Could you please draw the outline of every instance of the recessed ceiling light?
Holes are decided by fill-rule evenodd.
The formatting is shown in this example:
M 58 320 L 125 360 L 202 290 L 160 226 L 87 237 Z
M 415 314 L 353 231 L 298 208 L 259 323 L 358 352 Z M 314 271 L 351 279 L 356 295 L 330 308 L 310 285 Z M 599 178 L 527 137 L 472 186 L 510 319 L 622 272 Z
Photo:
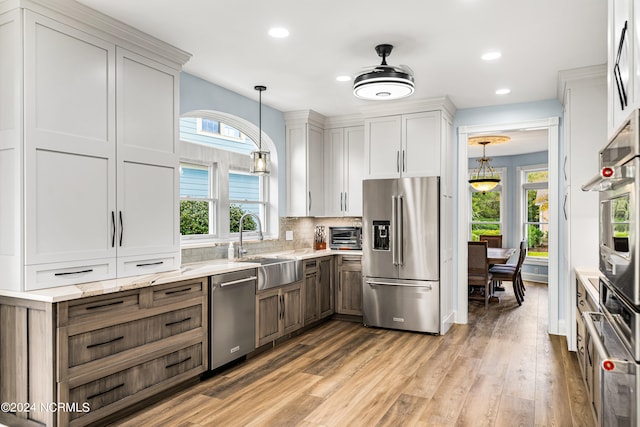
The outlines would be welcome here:
M 280 27 L 273 27 L 275 28 L 271 28 L 268 32 L 269 35 L 275 38 L 285 38 L 289 36 L 289 32 L 286 28 Z
M 351 80 L 351 76 L 347 75 L 340 75 L 336 77 L 336 80 L 340 82 L 346 82 Z
M 507 88 L 502 88 L 504 89 L 499 89 L 494 92 L 498 95 L 505 95 L 510 93 L 511 91 L 511 90 Z
M 501 53 L 497 51 L 493 51 L 495 52 L 489 52 L 482 55 L 481 58 L 482 59 L 486 61 L 489 61 L 497 59 L 501 57 Z

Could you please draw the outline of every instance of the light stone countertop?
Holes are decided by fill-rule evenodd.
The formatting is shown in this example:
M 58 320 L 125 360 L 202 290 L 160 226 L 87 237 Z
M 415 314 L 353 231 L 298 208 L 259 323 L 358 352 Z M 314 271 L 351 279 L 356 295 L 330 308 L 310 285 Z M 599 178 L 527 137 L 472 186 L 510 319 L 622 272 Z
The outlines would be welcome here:
M 594 286 L 589 279 L 592 278 L 599 279 L 599 270 L 591 270 L 575 268 L 576 276 L 581 282 L 592 299 L 596 304 L 599 304 L 599 291 L 598 287 Z
M 251 255 L 247 256 L 245 261 L 222 259 L 183 264 L 180 269 L 166 272 L 122 278 L 58 287 L 23 292 L 4 290 L 0 289 L 0 296 L 11 297 L 53 303 L 123 291 L 203 277 L 230 272 L 259 267 L 261 264 L 249 262 L 252 258 L 273 257 L 302 260 L 339 254 L 348 255 L 362 255 L 362 251 L 348 251 L 304 249 Z

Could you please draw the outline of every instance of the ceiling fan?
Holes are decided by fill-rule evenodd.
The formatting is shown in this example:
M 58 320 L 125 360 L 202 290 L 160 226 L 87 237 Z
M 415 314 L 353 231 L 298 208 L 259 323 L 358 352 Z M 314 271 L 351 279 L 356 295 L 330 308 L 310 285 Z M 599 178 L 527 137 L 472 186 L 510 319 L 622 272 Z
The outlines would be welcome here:
M 390 100 L 403 98 L 411 95 L 414 91 L 414 84 L 413 71 L 407 65 L 392 66 L 387 64 L 386 59 L 391 53 L 393 46 L 389 44 L 380 44 L 375 47 L 376 52 L 382 59 L 381 64 L 370 68 L 366 71 L 361 73 L 354 79 L 353 92 L 356 97 L 371 100 Z

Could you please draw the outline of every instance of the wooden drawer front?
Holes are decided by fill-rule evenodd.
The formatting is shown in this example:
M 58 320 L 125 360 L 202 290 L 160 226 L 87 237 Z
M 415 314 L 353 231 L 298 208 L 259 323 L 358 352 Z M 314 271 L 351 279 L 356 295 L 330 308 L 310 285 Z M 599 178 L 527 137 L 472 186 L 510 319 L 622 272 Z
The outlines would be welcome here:
M 202 295 L 204 286 L 206 286 L 206 279 L 198 279 L 196 280 L 189 280 L 158 286 L 153 288 L 153 304 L 158 305 L 167 304 L 176 301 L 192 298 L 199 295 Z
M 140 309 L 139 293 L 137 292 L 122 292 L 115 294 L 92 298 L 79 300 L 69 303 L 68 308 L 68 323 L 71 324 L 95 320 L 106 317 L 113 317 L 122 312 L 129 313 Z
M 361 256 L 347 256 L 341 255 L 338 259 L 338 264 L 341 269 L 350 270 L 354 271 L 354 269 L 358 271 L 362 269 L 362 263 Z
M 590 311 L 597 311 L 596 305 L 595 303 L 587 292 L 580 280 L 577 280 L 577 291 L 576 289 L 577 306 L 579 313 Z
M 309 272 L 317 270 L 318 266 L 317 265 L 317 260 L 315 259 L 311 260 L 304 261 L 304 268 L 305 272 Z
M 202 305 L 197 305 L 151 317 L 83 333 L 69 337 L 69 368 L 152 342 L 160 340 L 202 326 Z
M 69 390 L 69 402 L 88 402 L 93 412 L 170 378 L 198 367 L 202 366 L 202 343 L 194 345 L 99 379 L 76 387 Z M 69 417 L 73 420 L 82 417 L 83 413 L 72 412 Z

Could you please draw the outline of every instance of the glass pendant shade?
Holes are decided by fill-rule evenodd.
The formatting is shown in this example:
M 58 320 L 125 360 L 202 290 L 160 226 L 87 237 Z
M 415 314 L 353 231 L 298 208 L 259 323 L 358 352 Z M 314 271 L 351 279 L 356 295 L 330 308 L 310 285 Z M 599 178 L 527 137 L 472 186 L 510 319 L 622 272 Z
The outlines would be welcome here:
M 468 181 L 475 190 L 485 193 L 494 189 L 500 183 L 500 176 L 495 171 L 490 162 L 491 159 L 486 157 L 486 145 L 490 143 L 490 141 L 481 141 L 477 143 L 483 146 L 483 156 L 476 161 L 480 164 L 473 172 L 469 180 Z
M 270 166 L 269 156 L 270 158 L 270 153 L 266 151 L 254 151 L 250 153 L 251 161 L 250 169 L 250 173 L 255 174 L 270 174 L 269 164 Z
M 250 173 L 255 174 L 262 175 L 270 173 L 270 155 L 268 151 L 263 151 L 261 145 L 262 133 L 261 129 L 262 119 L 262 102 L 261 98 L 262 92 L 266 90 L 266 86 L 258 85 L 253 88 L 259 92 L 259 141 L 258 150 L 250 153 L 251 160 Z

